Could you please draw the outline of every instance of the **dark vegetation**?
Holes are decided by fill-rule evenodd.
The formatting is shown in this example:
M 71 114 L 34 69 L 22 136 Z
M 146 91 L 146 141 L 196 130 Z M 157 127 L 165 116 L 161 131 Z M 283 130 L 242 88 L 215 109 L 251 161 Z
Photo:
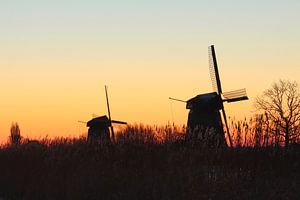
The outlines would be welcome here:
M 265 135 L 267 139 L 265 142 L 268 143 L 268 135 L 274 136 L 277 144 L 281 138 L 284 138 L 284 142 L 286 147 L 292 142 L 292 143 L 299 138 L 300 128 L 300 93 L 298 83 L 286 80 L 280 80 L 275 83 L 268 89 L 264 91 L 262 95 L 256 98 L 255 105 L 257 109 L 263 112 L 259 117 L 260 129 L 265 131 L 265 133 L 258 133 L 261 135 Z
M 300 199 L 300 175 L 299 171 L 300 153 L 299 147 L 295 144 L 287 148 L 257 145 L 253 144 L 248 147 L 242 147 L 215 149 L 209 149 L 198 143 L 185 143 L 183 135 L 184 127 L 164 127 L 130 126 L 119 133 L 115 144 L 97 145 L 90 145 L 86 143 L 86 138 L 74 139 L 66 139 L 42 140 L 38 142 L 22 142 L 18 145 L 5 145 L 0 148 L 0 197 L 7 199 Z M 239 143 L 235 135 L 235 144 Z

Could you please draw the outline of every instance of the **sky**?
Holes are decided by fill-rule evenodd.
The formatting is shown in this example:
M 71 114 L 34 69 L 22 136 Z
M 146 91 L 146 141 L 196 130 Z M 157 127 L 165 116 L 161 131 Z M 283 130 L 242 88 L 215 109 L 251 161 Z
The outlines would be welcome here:
M 77 121 L 88 121 L 95 115 L 107 115 L 104 85 L 108 85 L 112 118 L 130 123 L 139 123 L 163 125 L 169 123 L 186 124 L 188 111 L 183 103 L 169 101 L 168 96 L 186 100 L 202 93 L 212 92 L 208 63 L 208 45 L 215 45 L 223 91 L 228 91 L 243 88 L 247 89 L 249 100 L 224 105 L 227 113 L 232 118 L 241 119 L 254 115 L 253 99 L 281 78 L 300 82 L 300 38 L 300 1 L 296 0 L 281 1 L 277 0 L 224 0 L 220 1 L 204 0 L 153 0 L 149 1 L 117 0 L 104 1 L 98 0 L 0 0 L 0 141 L 6 141 L 9 135 L 12 122 L 18 122 L 22 136 L 33 138 L 54 137 L 75 137 L 87 131 L 85 125 Z

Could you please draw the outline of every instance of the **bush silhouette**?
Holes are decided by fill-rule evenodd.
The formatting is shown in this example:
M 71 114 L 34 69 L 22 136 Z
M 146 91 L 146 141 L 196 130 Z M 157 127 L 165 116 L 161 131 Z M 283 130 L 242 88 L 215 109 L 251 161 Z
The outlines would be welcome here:
M 10 130 L 10 135 L 9 140 L 10 138 L 10 143 L 14 145 L 19 145 L 21 142 L 21 138 L 20 129 L 18 123 L 12 123 Z

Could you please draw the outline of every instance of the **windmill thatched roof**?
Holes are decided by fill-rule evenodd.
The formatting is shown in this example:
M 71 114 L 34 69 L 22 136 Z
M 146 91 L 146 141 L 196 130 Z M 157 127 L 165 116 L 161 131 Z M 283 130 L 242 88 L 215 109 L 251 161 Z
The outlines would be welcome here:
M 222 101 L 220 95 L 219 96 L 216 92 L 212 92 L 212 93 L 201 94 L 196 96 L 192 98 L 187 101 L 186 108 L 189 109 L 199 108 L 205 110 L 217 109 L 221 109 L 222 107 Z
M 102 116 L 94 118 L 91 120 L 87 122 L 87 127 L 106 127 L 110 125 L 110 122 L 107 116 L 105 115 L 103 116 Z

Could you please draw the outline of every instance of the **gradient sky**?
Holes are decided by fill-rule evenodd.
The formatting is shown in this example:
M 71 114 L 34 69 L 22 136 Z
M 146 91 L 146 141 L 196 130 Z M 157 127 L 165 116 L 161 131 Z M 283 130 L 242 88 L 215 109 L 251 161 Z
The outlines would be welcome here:
M 49 136 L 77 136 L 88 130 L 77 120 L 88 121 L 94 113 L 100 115 L 107 113 L 105 101 L 104 85 L 108 84 L 111 103 L 111 110 L 113 118 L 131 123 L 166 124 L 173 121 L 177 124 L 186 124 L 187 112 L 184 104 L 167 100 L 169 96 L 186 100 L 198 94 L 212 91 L 208 65 L 208 45 L 215 44 L 223 92 L 246 87 L 250 100 L 224 105 L 229 115 L 240 119 L 253 113 L 253 99 L 274 82 L 280 79 L 300 80 L 300 11 L 300 0 L 264 0 L 234 1 L 224 0 L 220 1 L 204 0 L 153 0 L 149 1 L 117 0 L 104 1 L 96 0 L 11 0 L 0 2 L 0 92 L 1 96 L 0 107 L 0 141 L 6 141 L 13 121 L 19 123 L 22 135 L 34 138 Z

